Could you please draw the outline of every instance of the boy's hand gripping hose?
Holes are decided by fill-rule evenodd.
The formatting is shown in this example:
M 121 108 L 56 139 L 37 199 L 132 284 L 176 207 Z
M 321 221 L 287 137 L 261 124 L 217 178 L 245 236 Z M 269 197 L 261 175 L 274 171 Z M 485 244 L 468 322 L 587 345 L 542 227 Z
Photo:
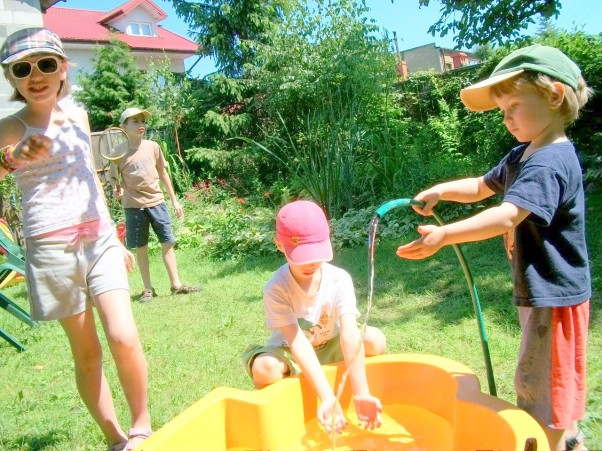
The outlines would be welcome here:
M 497 394 L 486 333 L 479 299 L 477 289 L 465 259 L 461 250 L 457 244 L 452 244 L 464 272 L 471 296 L 474 310 L 478 322 L 479 332 L 486 369 L 490 395 L 497 396 Z M 389 211 L 395 208 L 405 206 L 413 206 L 423 207 L 425 204 L 414 199 L 397 199 L 388 202 L 380 206 L 376 211 L 376 215 L 381 218 L 385 216 Z M 443 227 L 444 223 L 439 215 L 433 210 L 433 218 Z

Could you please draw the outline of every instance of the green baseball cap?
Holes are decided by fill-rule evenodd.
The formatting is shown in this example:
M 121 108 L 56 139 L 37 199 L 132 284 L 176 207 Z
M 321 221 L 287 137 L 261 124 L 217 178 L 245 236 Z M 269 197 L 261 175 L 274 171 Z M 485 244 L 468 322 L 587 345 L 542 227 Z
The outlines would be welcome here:
M 537 44 L 516 50 L 503 58 L 493 71 L 489 78 L 461 90 L 460 95 L 462 101 L 467 108 L 474 111 L 487 111 L 497 107 L 491 96 L 491 87 L 516 76 L 526 71 L 542 73 L 566 84 L 576 90 L 581 76 L 581 72 L 578 66 L 562 52 L 556 48 Z

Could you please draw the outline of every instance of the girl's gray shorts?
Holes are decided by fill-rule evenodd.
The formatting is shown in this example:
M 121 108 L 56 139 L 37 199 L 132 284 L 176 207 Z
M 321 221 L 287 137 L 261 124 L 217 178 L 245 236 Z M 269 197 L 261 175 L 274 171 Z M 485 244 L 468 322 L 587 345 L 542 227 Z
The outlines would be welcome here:
M 92 298 L 108 291 L 119 289 L 129 290 L 128 278 L 125 265 L 123 248 L 120 244 L 112 227 L 98 233 L 98 237 L 89 237 L 83 234 L 73 244 L 68 238 L 58 237 L 26 238 L 26 278 L 29 294 L 31 316 L 35 320 L 58 320 L 80 313 L 92 306 Z

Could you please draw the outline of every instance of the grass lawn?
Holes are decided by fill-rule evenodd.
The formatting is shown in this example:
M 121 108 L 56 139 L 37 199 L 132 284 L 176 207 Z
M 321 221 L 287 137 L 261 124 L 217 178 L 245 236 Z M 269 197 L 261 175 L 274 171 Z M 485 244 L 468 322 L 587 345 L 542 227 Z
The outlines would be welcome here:
M 240 356 L 248 343 L 264 341 L 268 335 L 263 316 L 261 289 L 283 259 L 270 258 L 233 262 L 215 262 L 200 259 L 192 248 L 177 251 L 182 281 L 189 284 L 203 283 L 203 292 L 185 296 L 169 296 L 168 279 L 158 253 L 152 256 L 152 272 L 159 297 L 148 304 L 134 303 L 134 310 L 149 365 L 149 395 L 153 427 L 157 429 L 214 388 L 224 386 L 253 389 L 242 367 Z M 15 336 L 26 345 L 27 351 L 20 353 L 0 339 L 0 450 L 105 450 L 102 435 L 78 397 L 67 340 L 58 322 L 44 323 L 32 329 L 0 310 L 0 327 Z M 448 247 L 432 258 L 418 262 L 400 260 L 394 254 L 397 245 L 414 237 L 406 236 L 395 242 L 378 242 L 374 301 L 370 324 L 382 328 L 388 338 L 388 353 L 418 352 L 441 355 L 464 363 L 478 374 L 485 392 L 487 383 L 476 321 L 464 276 L 452 249 Z M 478 288 L 483 309 L 499 397 L 514 403 L 513 377 L 520 334 L 515 308 L 511 304 L 511 281 L 500 238 L 462 247 Z M 589 243 L 594 289 L 592 301 L 588 363 L 588 414 L 581 426 L 587 436 L 589 449 L 602 449 L 602 309 L 600 293 L 602 286 L 602 192 L 588 196 Z M 354 277 L 360 310 L 365 312 L 368 284 L 367 248 L 362 247 L 337 253 L 334 263 L 347 269 Z M 107 350 L 105 356 L 107 375 L 115 397 L 116 408 L 124 429 L 129 426 L 127 408 L 118 384 L 112 360 Z M 7 294 L 23 306 L 27 305 L 24 283 L 6 289 Z M 133 295 L 137 295 L 142 289 L 139 273 L 135 272 L 130 277 Z

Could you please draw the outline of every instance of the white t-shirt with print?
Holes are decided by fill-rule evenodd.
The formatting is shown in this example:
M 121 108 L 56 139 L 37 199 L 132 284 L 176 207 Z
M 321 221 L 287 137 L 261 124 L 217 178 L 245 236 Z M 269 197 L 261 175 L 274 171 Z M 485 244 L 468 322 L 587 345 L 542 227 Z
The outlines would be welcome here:
M 273 332 L 266 345 L 270 347 L 289 347 L 285 337 L 276 329 L 292 324 L 298 324 L 315 349 L 321 348 L 330 340 L 339 335 L 339 317 L 346 314 L 353 314 L 358 318 L 360 314 L 356 306 L 356 299 L 352 280 L 350 275 L 344 270 L 327 263 L 323 263 L 320 286 L 316 295 L 310 295 L 301 289 L 291 274 L 287 263 L 279 268 L 264 289 L 264 307 L 267 326 Z

